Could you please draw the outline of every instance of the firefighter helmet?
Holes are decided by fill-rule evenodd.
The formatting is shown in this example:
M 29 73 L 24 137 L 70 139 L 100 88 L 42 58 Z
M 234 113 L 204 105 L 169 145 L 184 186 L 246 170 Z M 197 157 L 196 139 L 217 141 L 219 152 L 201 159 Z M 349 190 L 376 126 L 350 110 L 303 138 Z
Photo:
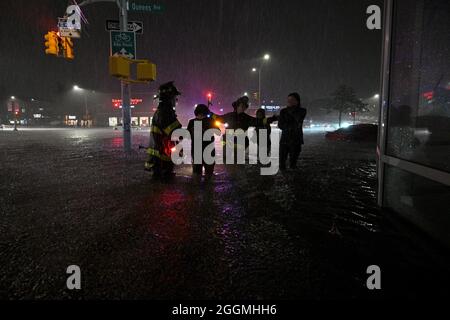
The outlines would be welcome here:
M 210 111 L 208 107 L 207 106 L 203 104 L 198 104 L 194 112 L 195 116 L 201 115 L 206 116 L 208 116 L 210 113 Z
M 161 85 L 159 88 L 158 95 L 157 97 L 161 99 L 168 98 L 172 98 L 181 95 L 181 94 L 175 86 L 174 83 L 174 81 L 172 81 Z
M 246 96 L 242 96 L 244 97 L 241 97 L 232 104 L 233 107 L 236 111 L 236 109 L 241 103 L 244 104 L 245 108 L 248 109 L 249 107 L 249 98 Z

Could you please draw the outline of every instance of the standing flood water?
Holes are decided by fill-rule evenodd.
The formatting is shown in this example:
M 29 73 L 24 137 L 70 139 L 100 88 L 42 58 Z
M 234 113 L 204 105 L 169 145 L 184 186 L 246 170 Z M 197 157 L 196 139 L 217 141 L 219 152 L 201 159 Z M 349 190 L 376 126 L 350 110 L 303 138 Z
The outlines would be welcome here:
M 395 296 L 403 294 L 403 287 L 411 285 L 410 296 L 419 296 L 419 289 L 431 284 L 438 275 L 443 280 L 438 257 L 433 269 L 421 262 L 423 255 L 432 256 L 406 239 L 406 233 L 398 230 L 382 216 L 376 205 L 376 167 L 374 145 L 327 142 L 323 133 L 305 133 L 306 144 L 297 172 L 289 171 L 273 176 L 260 176 L 257 166 L 218 167 L 215 179 L 208 183 L 192 181 L 190 166 L 176 167 L 177 177 L 166 183 L 151 181 L 142 169 L 145 153 L 136 152 L 129 156 L 123 156 L 121 134 L 110 130 L 23 130 L 19 133 L 3 132 L 0 141 L 1 173 L 1 212 L 0 261 L 3 271 L 0 281 L 0 296 L 14 298 L 53 298 L 76 297 L 77 293 L 61 290 L 66 280 L 63 270 L 74 262 L 82 268 L 84 276 L 83 298 L 224 298 L 228 299 L 293 298 L 326 298 Z M 395 279 L 384 287 L 382 293 L 370 293 L 365 286 L 367 266 L 379 263 L 386 271 L 386 278 Z M 135 132 L 134 146 L 147 143 L 149 132 Z M 410 276 L 418 273 L 422 276 L 413 287 L 409 282 Z

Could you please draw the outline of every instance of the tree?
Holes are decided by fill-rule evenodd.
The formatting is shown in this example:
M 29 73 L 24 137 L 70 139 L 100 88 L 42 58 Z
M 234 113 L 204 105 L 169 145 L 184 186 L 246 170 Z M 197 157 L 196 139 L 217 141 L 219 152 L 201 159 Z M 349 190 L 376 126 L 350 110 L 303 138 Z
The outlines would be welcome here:
M 364 103 L 359 99 L 356 96 L 354 89 L 350 87 L 345 85 L 341 85 L 331 94 L 331 98 L 327 106 L 328 111 L 335 110 L 339 112 L 339 127 L 341 127 L 342 119 L 342 114 L 346 112 L 352 112 L 353 118 L 355 123 L 356 117 L 356 112 L 362 112 L 367 111 L 367 104 Z

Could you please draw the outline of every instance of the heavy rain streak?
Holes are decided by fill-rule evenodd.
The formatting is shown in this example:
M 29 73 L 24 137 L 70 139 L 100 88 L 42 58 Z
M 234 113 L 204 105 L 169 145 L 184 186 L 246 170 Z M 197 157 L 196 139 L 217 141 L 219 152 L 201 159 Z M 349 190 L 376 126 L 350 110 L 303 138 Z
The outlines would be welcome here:
M 129 0 L 126 18 L 136 32 L 124 32 L 118 6 L 128 1 L 15 0 L 0 2 L 0 239 L 0 299 L 218 299 L 237 300 L 419 297 L 425 288 L 441 295 L 434 283 L 448 280 L 448 268 L 441 255 L 411 240 L 419 234 L 392 218 L 380 205 L 380 151 L 380 120 L 383 28 L 368 28 L 369 6 L 383 9 L 384 1 L 354 0 L 277 1 L 273 0 Z M 226 147 L 242 154 L 246 164 L 174 164 L 172 156 L 181 142 L 184 146 L 182 158 L 213 143 L 216 157 L 227 156 Z M 194 133 L 195 123 L 202 123 L 201 136 L 208 129 L 217 129 L 219 134 L 204 142 L 191 138 L 171 142 L 171 134 L 177 130 Z M 80 27 L 71 29 L 76 35 L 66 36 L 67 7 L 79 5 Z M 250 153 L 256 145 L 277 167 L 273 175 L 261 175 L 261 157 Z M 383 289 L 369 286 L 368 266 L 381 266 Z M 230 129 L 249 133 L 240 144 L 226 141 Z M 75 265 L 81 273 L 81 282 L 70 287 L 71 279 L 67 267 Z M 404 204 L 417 205 L 414 195 L 401 198 Z M 123 43 L 135 40 L 135 52 Z M 272 139 L 259 135 L 261 131 L 272 133 Z M 55 54 L 50 47 L 53 38 L 57 42 Z M 123 76 L 123 65 L 128 65 L 130 74 Z

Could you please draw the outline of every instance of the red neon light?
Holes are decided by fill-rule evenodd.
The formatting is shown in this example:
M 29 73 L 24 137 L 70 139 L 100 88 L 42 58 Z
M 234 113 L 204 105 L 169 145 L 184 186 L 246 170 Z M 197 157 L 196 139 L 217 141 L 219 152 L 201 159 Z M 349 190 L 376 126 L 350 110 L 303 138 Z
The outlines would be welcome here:
M 112 99 L 112 103 L 114 108 L 120 108 L 122 105 L 122 100 L 120 99 Z M 143 102 L 143 99 L 131 99 L 130 101 L 131 105 L 133 105 L 135 106 Z
M 432 91 L 428 92 L 426 92 L 423 94 L 424 98 L 428 100 L 432 100 L 434 97 L 434 92 Z

